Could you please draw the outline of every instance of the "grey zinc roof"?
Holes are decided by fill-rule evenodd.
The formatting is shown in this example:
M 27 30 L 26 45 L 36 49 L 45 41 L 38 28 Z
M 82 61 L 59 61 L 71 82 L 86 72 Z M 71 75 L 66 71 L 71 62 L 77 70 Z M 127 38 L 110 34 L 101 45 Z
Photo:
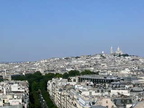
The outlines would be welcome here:
M 23 106 L 21 105 L 15 105 L 13 106 L 6 106 L 0 107 L 1 108 L 23 108 Z

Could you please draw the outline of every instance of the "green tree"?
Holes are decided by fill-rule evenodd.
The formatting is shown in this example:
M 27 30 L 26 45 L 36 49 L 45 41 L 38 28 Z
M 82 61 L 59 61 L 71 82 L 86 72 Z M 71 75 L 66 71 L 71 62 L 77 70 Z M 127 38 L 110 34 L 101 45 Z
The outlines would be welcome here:
M 68 73 L 64 73 L 63 76 L 64 79 L 66 79 L 70 76 L 69 75 Z
M 77 70 L 73 70 L 68 72 L 69 76 L 72 76 L 70 77 L 80 75 L 80 72 Z

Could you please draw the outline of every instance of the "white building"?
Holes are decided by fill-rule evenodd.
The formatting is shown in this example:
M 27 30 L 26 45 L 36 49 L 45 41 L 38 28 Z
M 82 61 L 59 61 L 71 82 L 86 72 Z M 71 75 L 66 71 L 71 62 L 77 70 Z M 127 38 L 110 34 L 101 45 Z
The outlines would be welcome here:
M 29 97 L 29 93 L 28 82 L 26 81 L 3 81 L 5 82 L 0 82 L 0 107 L 2 107 L 7 106 L 7 107 L 4 108 L 9 108 L 8 106 L 14 106 L 17 108 L 24 108 L 22 107 L 27 108 L 28 106 Z

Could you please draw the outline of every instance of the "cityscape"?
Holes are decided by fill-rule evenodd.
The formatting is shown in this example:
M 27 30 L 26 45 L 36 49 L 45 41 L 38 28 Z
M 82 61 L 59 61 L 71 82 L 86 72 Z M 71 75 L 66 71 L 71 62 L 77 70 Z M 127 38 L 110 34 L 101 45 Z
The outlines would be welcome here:
M 0 0 L 0 108 L 144 108 L 144 30 L 144 0 Z
M 112 46 L 110 49 L 110 54 L 105 54 L 102 50 L 102 54 L 86 55 L 73 57 L 57 58 L 52 58 L 33 62 L 11 63 L 0 63 L 0 72 L 1 78 L 0 87 L 1 95 L 0 106 L 3 106 L 3 108 L 23 108 L 21 107 L 28 108 L 29 106 L 29 85 L 28 81 L 12 80 L 18 77 L 25 76 L 39 72 L 42 76 L 50 74 L 59 75 L 58 77 L 51 77 L 51 79 L 47 81 L 46 87 L 49 94 L 50 98 L 55 105 L 59 108 L 143 108 L 144 104 L 144 62 L 144 58 L 132 55 L 125 54 L 119 47 L 114 52 Z M 42 108 L 48 108 L 48 107 L 41 93 L 39 92 L 40 95 L 39 100 L 43 105 Z M 69 72 L 73 72 L 72 76 L 66 77 L 62 77 Z M 81 73 L 85 72 L 85 74 Z

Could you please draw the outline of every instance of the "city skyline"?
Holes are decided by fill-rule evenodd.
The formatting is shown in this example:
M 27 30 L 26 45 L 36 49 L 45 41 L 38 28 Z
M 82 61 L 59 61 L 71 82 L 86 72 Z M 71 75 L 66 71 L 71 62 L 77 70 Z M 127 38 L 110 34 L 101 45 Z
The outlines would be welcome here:
M 33 61 L 55 57 L 61 57 L 76 56 L 94 54 L 100 53 L 104 51 L 109 54 L 110 50 L 110 47 L 113 46 L 115 50 L 119 46 L 124 52 L 129 54 L 136 55 L 144 57 L 144 49 L 143 45 L 144 35 L 143 37 L 144 31 L 143 32 L 144 24 L 144 5 L 143 7 L 144 1 L 141 0 L 137 1 L 126 0 L 128 1 L 121 0 L 123 1 L 106 1 L 102 0 L 98 1 L 89 1 L 85 0 L 81 1 L 60 1 L 56 0 L 50 1 L 45 0 L 43 1 L 11 1 L 0 1 L 0 15 L 1 13 L 0 22 L 0 58 L 0 62 L 15 61 Z

